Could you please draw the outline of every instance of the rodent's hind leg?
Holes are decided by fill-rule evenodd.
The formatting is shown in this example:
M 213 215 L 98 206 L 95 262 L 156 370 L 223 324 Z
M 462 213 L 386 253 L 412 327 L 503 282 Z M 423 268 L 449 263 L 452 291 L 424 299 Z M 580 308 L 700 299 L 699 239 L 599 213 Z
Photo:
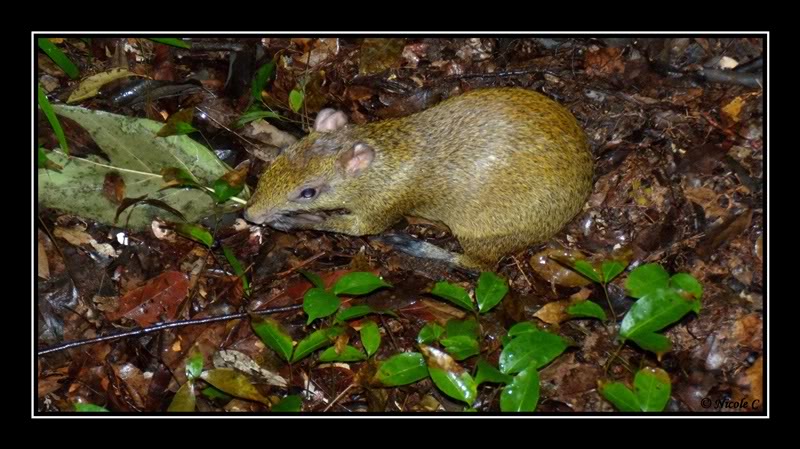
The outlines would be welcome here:
M 503 256 L 512 252 L 516 249 L 514 244 L 517 243 L 517 239 L 503 236 L 479 238 L 470 238 L 456 235 L 456 236 L 465 254 L 459 256 L 458 264 L 464 266 L 472 267 L 487 271 L 494 271 L 498 262 Z

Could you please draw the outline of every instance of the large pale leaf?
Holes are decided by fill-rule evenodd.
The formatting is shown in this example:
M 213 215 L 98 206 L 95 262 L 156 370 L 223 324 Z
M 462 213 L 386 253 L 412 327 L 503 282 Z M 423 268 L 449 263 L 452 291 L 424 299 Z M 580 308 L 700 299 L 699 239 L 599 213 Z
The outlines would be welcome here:
M 108 224 L 113 224 L 117 206 L 102 194 L 106 174 L 117 172 L 123 178 L 128 198 L 146 195 L 152 199 L 161 200 L 182 213 L 188 221 L 196 221 L 213 214 L 214 203 L 210 196 L 198 189 L 170 189 L 159 191 L 164 185 L 160 172 L 162 168 L 177 167 L 189 171 L 201 184 L 208 185 L 231 169 L 213 154 L 213 152 L 186 136 L 155 137 L 163 124 L 153 121 L 63 105 L 52 105 L 57 114 L 72 119 L 85 128 L 102 150 L 109 156 L 110 162 L 94 159 L 68 158 L 56 150 L 49 154 L 50 159 L 64 167 L 60 173 L 40 170 L 38 174 L 38 200 L 40 205 L 57 209 Z M 176 218 L 164 210 L 146 204 L 134 207 L 127 225 L 134 229 L 145 229 L 156 216 L 171 220 Z M 250 195 L 246 188 L 237 198 L 225 204 L 228 211 L 239 206 Z M 129 211 L 125 211 L 120 217 L 118 225 L 125 226 Z

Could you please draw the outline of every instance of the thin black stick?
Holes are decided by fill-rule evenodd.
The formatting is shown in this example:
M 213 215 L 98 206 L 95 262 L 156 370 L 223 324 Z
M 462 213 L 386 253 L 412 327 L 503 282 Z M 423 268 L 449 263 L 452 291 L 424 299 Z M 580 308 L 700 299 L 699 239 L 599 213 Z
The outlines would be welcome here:
M 167 329 L 193 325 L 206 324 L 245 318 L 252 314 L 257 315 L 266 315 L 297 310 L 303 307 L 299 304 L 297 305 L 271 308 L 249 312 L 244 312 L 233 314 L 213 317 L 176 321 L 156 324 L 148 327 L 140 328 L 136 328 L 126 331 L 88 339 L 66 342 L 37 351 L 37 357 L 51 353 L 98 342 L 109 341 L 131 336 L 139 336 Z

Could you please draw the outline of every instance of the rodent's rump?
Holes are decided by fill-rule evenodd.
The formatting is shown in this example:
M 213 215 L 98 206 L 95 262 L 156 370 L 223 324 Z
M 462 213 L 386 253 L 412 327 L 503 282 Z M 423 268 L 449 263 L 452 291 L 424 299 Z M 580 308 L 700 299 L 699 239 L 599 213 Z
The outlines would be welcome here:
M 311 134 L 285 150 L 263 174 L 245 212 L 246 219 L 283 230 L 304 228 L 358 235 L 378 234 L 408 214 L 448 225 L 464 250 L 453 262 L 466 267 L 490 268 L 501 257 L 552 237 L 581 209 L 591 189 L 593 163 L 586 137 L 572 114 L 556 102 L 538 93 L 519 88 L 491 88 L 474 90 L 447 100 L 429 109 L 409 116 L 361 125 L 349 125 L 343 113 L 330 110 L 321 111 Z

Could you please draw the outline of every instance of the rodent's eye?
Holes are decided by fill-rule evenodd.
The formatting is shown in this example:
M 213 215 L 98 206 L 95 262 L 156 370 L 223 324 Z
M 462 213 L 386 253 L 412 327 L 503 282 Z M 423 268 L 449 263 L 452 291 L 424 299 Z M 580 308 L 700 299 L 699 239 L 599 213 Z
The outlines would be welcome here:
M 307 188 L 303 190 L 302 190 L 300 194 L 300 197 L 306 199 L 310 199 L 316 196 L 317 192 L 317 190 L 313 188 Z

